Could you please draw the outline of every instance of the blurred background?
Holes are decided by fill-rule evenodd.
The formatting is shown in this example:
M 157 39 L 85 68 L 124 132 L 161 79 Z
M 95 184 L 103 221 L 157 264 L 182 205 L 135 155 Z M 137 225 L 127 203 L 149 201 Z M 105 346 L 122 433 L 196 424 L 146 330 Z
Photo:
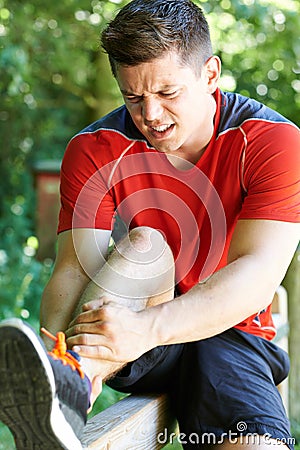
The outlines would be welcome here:
M 60 0 L 56 2 L 44 0 L 0 0 L 0 176 L 1 180 L 0 229 L 0 320 L 14 316 L 23 318 L 38 330 L 39 303 L 43 288 L 51 272 L 55 255 L 55 238 L 58 209 L 59 166 L 66 146 L 71 137 L 88 124 L 122 103 L 115 81 L 111 75 L 106 56 L 100 51 L 99 36 L 103 27 L 127 1 L 115 0 Z M 300 4 L 298 0 L 244 0 L 194 1 L 203 8 L 210 24 L 215 53 L 219 55 L 223 64 L 221 88 L 228 91 L 235 91 L 263 102 L 300 126 Z M 300 336 L 298 330 L 300 318 L 300 257 L 297 251 L 284 283 L 289 292 L 291 373 L 290 382 L 290 414 L 294 435 L 300 441 L 300 365 L 299 356 Z M 10 435 L 5 427 L 0 427 L 0 450 L 14 449 Z M 100 410 L 120 397 L 107 388 L 97 405 Z

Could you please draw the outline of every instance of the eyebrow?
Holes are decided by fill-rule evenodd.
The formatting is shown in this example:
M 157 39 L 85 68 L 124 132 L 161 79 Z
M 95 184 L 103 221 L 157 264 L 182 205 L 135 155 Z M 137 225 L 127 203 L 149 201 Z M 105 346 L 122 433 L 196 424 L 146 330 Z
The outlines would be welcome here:
M 156 92 L 154 93 L 158 93 L 166 90 L 175 89 L 175 88 L 177 89 L 180 87 L 177 85 L 164 85 Z M 143 94 L 142 95 L 136 94 L 132 92 L 125 89 L 120 89 L 121 93 L 126 96 L 130 96 L 141 97 Z
M 140 97 L 140 95 L 136 94 L 135 94 L 132 92 L 125 90 L 121 89 L 121 93 L 126 96 L 135 96 Z

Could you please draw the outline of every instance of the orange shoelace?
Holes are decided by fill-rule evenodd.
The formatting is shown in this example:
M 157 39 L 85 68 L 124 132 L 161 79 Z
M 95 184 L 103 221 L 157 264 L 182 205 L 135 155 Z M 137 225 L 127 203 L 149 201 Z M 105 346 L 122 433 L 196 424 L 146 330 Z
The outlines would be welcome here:
M 51 352 L 48 352 L 54 359 L 59 360 L 65 365 L 69 365 L 74 371 L 77 370 L 81 378 L 84 379 L 85 375 L 78 360 L 74 357 L 71 353 L 67 352 L 67 348 L 65 336 L 64 332 L 57 332 L 56 336 L 52 335 L 49 331 L 42 327 L 41 330 L 44 334 L 55 342 L 55 346 Z

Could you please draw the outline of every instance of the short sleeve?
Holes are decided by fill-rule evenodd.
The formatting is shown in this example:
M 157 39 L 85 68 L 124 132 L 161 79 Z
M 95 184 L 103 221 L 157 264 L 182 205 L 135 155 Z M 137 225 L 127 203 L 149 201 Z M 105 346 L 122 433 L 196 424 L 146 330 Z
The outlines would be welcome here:
M 112 230 L 113 226 L 113 221 L 115 208 L 113 199 L 107 183 L 111 169 L 110 165 L 101 160 L 101 144 L 97 138 L 91 134 L 86 133 L 74 137 L 68 145 L 63 160 L 61 170 L 61 181 L 60 185 L 61 207 L 59 216 L 58 233 L 74 228 L 91 228 Z
M 240 215 L 240 219 L 262 219 L 277 220 L 289 222 L 300 222 L 300 133 L 297 127 L 289 123 L 273 123 L 265 122 L 258 124 L 254 123 L 246 125 L 244 130 L 247 141 L 243 160 L 242 179 L 245 195 Z

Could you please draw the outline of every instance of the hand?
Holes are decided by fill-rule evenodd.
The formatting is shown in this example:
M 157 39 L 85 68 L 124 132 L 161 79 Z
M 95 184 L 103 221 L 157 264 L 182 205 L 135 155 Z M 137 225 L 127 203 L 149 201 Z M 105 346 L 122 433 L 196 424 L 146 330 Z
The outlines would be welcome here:
M 94 358 L 115 362 L 124 363 L 135 360 L 150 349 L 156 346 L 151 337 L 151 333 L 146 331 L 150 329 L 148 318 L 147 311 L 134 312 L 125 307 L 109 301 L 104 297 L 99 300 L 95 300 L 85 304 L 83 307 L 83 312 L 74 319 L 70 324 L 69 328 L 66 332 L 68 347 L 75 351 L 83 357 Z

